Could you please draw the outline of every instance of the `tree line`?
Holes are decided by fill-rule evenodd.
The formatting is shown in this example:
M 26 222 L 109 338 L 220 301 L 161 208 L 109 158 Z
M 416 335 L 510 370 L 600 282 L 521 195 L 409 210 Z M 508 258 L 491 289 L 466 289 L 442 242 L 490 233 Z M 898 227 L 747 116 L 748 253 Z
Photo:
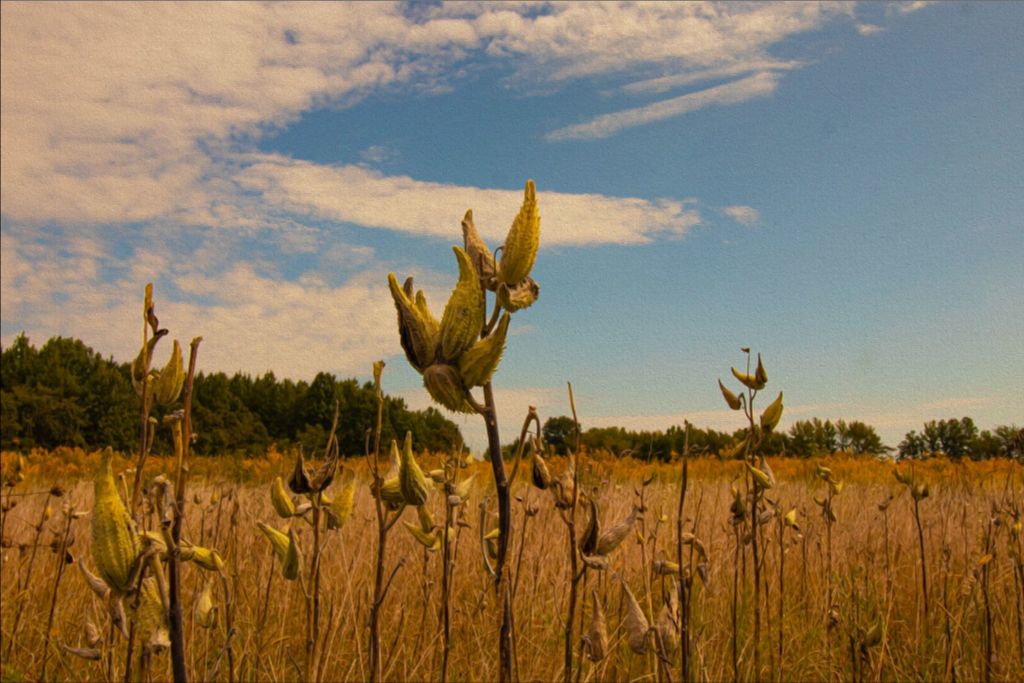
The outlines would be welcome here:
M 1014 425 L 1000 425 L 991 430 L 980 430 L 969 416 L 959 419 L 935 420 L 925 423 L 921 431 L 912 430 L 896 448 L 885 445 L 873 427 L 863 422 L 814 418 L 794 422 L 788 430 L 770 433 L 760 449 L 767 455 L 802 457 L 823 456 L 839 453 L 879 456 L 891 454 L 897 459 L 943 456 L 956 460 L 966 457 L 976 460 L 1004 457 L 1024 459 L 1024 430 Z M 590 450 L 605 450 L 618 455 L 629 455 L 643 459 L 671 460 L 682 453 L 686 445 L 686 432 L 683 426 L 672 426 L 663 431 L 635 431 L 617 427 L 580 429 L 580 445 Z M 690 426 L 689 451 L 696 455 L 718 455 L 743 436 L 743 429 L 732 433 Z M 571 417 L 560 416 L 547 419 L 541 430 L 548 445 L 560 453 L 568 452 L 575 444 L 575 425 Z
M 138 448 L 140 401 L 131 385 L 129 364 L 105 358 L 79 340 L 54 336 L 37 350 L 23 333 L 7 348 L 0 350 L 0 448 L 20 450 L 66 446 L 93 449 L 110 446 L 123 452 Z M 377 408 L 372 384 L 339 378 L 321 371 L 311 382 L 277 379 L 271 371 L 261 376 L 198 372 L 194 380 L 193 419 L 198 436 L 193 452 L 208 455 L 231 453 L 259 455 L 275 444 L 282 449 L 301 444 L 307 454 L 324 448 L 337 403 L 340 416 L 336 433 L 342 453 L 350 456 L 364 453 L 366 430 L 375 424 Z M 411 431 L 418 448 L 445 452 L 462 442 L 459 428 L 435 409 L 410 410 L 401 398 L 385 397 L 382 424 L 383 438 L 390 440 Z M 170 444 L 165 429 L 157 429 L 156 451 L 169 452 Z
M 94 449 L 109 446 L 124 452 L 138 448 L 139 400 L 131 385 L 129 365 L 106 358 L 75 338 L 53 337 L 37 350 L 25 335 L 19 335 L 8 348 L 0 349 L 0 448 L 20 450 L 66 446 Z M 376 404 L 372 385 L 320 372 L 311 382 L 277 379 L 272 371 L 260 376 L 199 372 L 194 383 L 193 419 L 199 437 L 193 449 L 201 455 L 232 453 L 260 455 L 273 445 L 286 449 L 300 444 L 308 454 L 324 447 L 337 404 L 339 408 L 338 439 L 344 455 L 360 455 L 364 452 L 366 430 L 376 423 Z M 895 449 L 885 445 L 872 426 L 859 421 L 809 419 L 794 422 L 788 430 L 770 433 L 761 448 L 766 454 L 805 457 L 828 455 L 839 452 L 879 456 L 890 454 L 899 459 L 939 455 L 955 459 L 1024 458 L 1024 431 L 1012 424 L 981 431 L 970 417 L 926 422 L 920 431 L 911 430 Z M 670 460 L 684 451 L 686 435 L 683 426 L 673 426 L 663 431 L 634 431 L 619 427 L 590 428 L 580 432 L 580 444 L 586 448 L 646 459 Z M 400 398 L 386 396 L 382 424 L 384 442 L 411 430 L 418 448 L 445 452 L 462 443 L 459 427 L 433 408 L 413 412 Z M 690 426 L 690 453 L 716 455 L 729 447 L 740 434 Z M 563 454 L 575 444 L 575 425 L 569 416 L 547 418 L 542 431 L 548 445 Z M 171 449 L 165 430 L 158 430 L 156 449 Z

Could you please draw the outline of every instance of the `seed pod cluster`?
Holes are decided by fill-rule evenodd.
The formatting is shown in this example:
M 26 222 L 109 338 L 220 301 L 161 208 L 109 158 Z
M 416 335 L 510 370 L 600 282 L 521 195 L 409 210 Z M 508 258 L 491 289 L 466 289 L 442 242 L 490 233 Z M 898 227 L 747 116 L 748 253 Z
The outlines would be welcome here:
M 416 291 L 411 277 L 401 285 L 393 272 L 388 275 L 389 288 L 396 307 L 401 345 L 410 364 L 423 376 L 424 386 L 436 402 L 454 412 L 470 413 L 475 411 L 469 392 L 473 387 L 487 385 L 499 365 L 506 341 L 511 313 L 532 304 L 539 294 L 539 286 L 529 277 L 538 249 L 540 221 L 533 181 L 527 181 L 523 204 L 509 231 L 499 264 L 477 232 L 470 209 L 462 221 L 464 247 L 453 247 L 459 270 L 459 278 L 444 309 L 440 322 L 431 313 L 423 290 Z M 506 312 L 486 337 L 479 339 L 485 324 L 485 290 L 493 291 Z
M 99 473 L 94 483 L 94 506 L 92 518 L 92 549 L 93 559 L 100 576 L 113 591 L 124 594 L 129 590 L 132 576 L 140 549 L 140 542 L 135 532 L 133 522 L 118 493 L 112 471 L 112 450 L 108 448 L 104 452 Z

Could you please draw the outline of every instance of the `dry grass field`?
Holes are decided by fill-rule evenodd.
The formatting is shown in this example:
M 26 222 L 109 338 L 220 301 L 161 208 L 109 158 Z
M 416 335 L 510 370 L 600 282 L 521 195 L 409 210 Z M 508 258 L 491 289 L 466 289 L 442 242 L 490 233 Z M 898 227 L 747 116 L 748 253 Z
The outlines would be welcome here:
M 916 480 L 929 483 L 929 496 L 920 500 L 921 536 L 914 518 L 914 497 L 893 476 L 893 464 L 837 456 L 826 461 L 772 460 L 776 485 L 763 493 L 777 512 L 760 524 L 760 626 L 754 642 L 754 564 L 744 540 L 748 526 L 731 524 L 732 484 L 743 490 L 742 462 L 692 459 L 682 528 L 697 539 L 683 546 L 684 567 L 690 565 L 688 677 L 693 680 L 1020 680 L 1024 667 L 1021 547 L 1022 466 L 1009 461 L 955 464 L 932 460 L 915 465 Z M 289 458 L 273 453 L 266 472 L 246 471 L 238 462 L 197 459 L 192 471 L 182 538 L 218 551 L 224 560 L 223 581 L 191 562 L 181 568 L 187 667 L 191 681 L 294 681 L 313 676 L 326 681 L 368 680 L 368 620 L 374 592 L 377 521 L 365 462 L 346 462 L 357 473 L 353 513 L 343 527 L 321 533 L 319 635 L 311 670 L 306 662 L 308 580 L 288 581 L 257 521 L 295 531 L 306 574 L 314 535 L 303 518 L 280 519 L 271 504 L 271 480 L 293 468 Z M 2 576 L 2 680 L 124 680 L 128 640 L 111 626 L 108 610 L 76 567 L 61 563 L 58 550 L 67 529 L 69 558 L 97 572 L 90 550 L 90 516 L 67 517 L 61 508 L 90 512 L 98 454 L 39 454 L 29 456 L 26 480 L 4 490 L 5 513 Z M 640 508 L 634 527 L 607 559 L 607 568 L 582 572 L 572 645 L 575 681 L 680 680 L 679 610 L 673 608 L 674 577 L 665 574 L 676 556 L 681 463 L 654 464 L 584 455 L 579 472 L 581 499 L 595 502 L 603 528 L 609 528 Z M 563 680 L 567 605 L 571 579 L 567 525 L 551 493 L 532 486 L 528 461 L 515 481 L 510 555 L 515 675 L 520 680 Z M 458 480 L 476 474 L 453 527 L 448 680 L 497 680 L 497 637 L 501 612 L 485 563 L 481 535 L 496 526 L 490 469 L 480 462 L 458 471 Z M 442 552 L 426 550 L 401 523 L 389 534 L 384 569 L 390 583 L 379 613 L 383 676 L 387 681 L 439 680 L 442 654 Z M 167 648 L 155 648 L 141 660 L 134 648 L 132 679 L 171 680 Z M 653 628 L 651 645 L 640 655 L 630 648 L 636 626 L 626 587 Z M 830 526 L 819 503 L 830 487 L 814 472 L 824 462 L 843 485 L 831 504 L 836 519 Z M 207 584 L 218 613 L 216 627 L 202 629 L 197 604 Z M 593 620 L 595 599 L 599 602 L 607 636 L 605 656 L 595 662 Z M 433 489 L 426 504 L 434 520 L 444 520 L 444 496 Z M 583 535 L 590 502 L 576 510 L 577 535 Z M 561 457 L 547 462 L 554 478 L 567 467 Z M 424 472 L 439 466 L 438 458 L 419 456 Z M 147 480 L 167 464 L 154 458 L 147 469 Z M 417 526 L 417 511 L 406 508 L 401 520 Z M 59 498 L 45 492 L 56 483 L 66 488 Z M 115 474 L 130 466 L 127 460 L 114 459 Z M 148 513 L 146 528 L 157 528 L 160 520 Z M 928 597 L 923 596 L 921 569 L 926 570 Z M 14 458 L 4 454 L 5 472 Z

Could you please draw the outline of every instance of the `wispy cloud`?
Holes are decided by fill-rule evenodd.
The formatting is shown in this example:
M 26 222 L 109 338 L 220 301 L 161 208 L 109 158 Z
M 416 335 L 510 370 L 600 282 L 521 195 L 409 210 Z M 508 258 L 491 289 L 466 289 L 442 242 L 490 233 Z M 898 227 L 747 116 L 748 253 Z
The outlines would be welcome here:
M 498 243 L 503 240 L 510 220 L 522 202 L 522 190 L 501 190 L 419 181 L 406 176 L 388 176 L 354 165 L 329 166 L 294 160 L 276 155 L 253 155 L 238 176 L 240 184 L 248 191 L 260 194 L 267 203 L 285 210 L 373 228 L 381 228 L 428 236 L 451 237 L 466 209 L 473 208 L 475 221 L 485 239 Z M 598 244 L 602 243 L 635 244 L 648 242 L 659 236 L 679 237 L 701 221 L 695 200 L 661 200 L 655 201 L 590 194 L 572 194 L 546 191 L 541 187 L 543 246 Z
M 727 206 L 722 209 L 723 213 L 735 221 L 743 225 L 752 226 L 760 223 L 761 217 L 759 211 L 752 207 L 743 205 Z
M 625 129 L 674 117 L 711 106 L 729 105 L 768 95 L 774 92 L 778 83 L 778 76 L 770 72 L 762 72 L 745 78 L 638 107 L 599 116 L 589 121 L 561 128 L 547 134 L 546 139 L 553 141 L 604 138 Z

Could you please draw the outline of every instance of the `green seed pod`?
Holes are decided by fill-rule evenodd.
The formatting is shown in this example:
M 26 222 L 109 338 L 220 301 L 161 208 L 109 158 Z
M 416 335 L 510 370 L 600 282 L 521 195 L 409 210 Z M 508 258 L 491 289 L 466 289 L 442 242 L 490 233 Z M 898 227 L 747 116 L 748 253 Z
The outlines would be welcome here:
M 438 527 L 434 522 L 429 510 L 426 505 L 417 505 L 417 512 L 421 529 L 428 534 Z
M 470 494 L 473 482 L 476 474 L 471 475 L 455 485 L 455 493 L 462 501 L 467 500 Z
M 309 474 L 304 465 L 304 455 L 300 444 L 297 454 L 294 468 L 289 480 L 288 484 L 291 491 L 297 494 L 307 494 L 313 492 Z
M 293 501 L 284 489 L 282 477 L 277 476 L 274 481 L 271 488 L 271 498 L 272 504 L 277 515 L 283 518 L 287 518 L 295 515 L 296 509 Z
M 217 551 L 207 548 L 193 545 L 188 548 L 188 558 L 182 547 L 182 558 L 193 562 L 201 568 L 207 571 L 219 572 L 224 569 L 224 562 Z
M 458 359 L 459 373 L 466 388 L 481 386 L 489 382 L 501 359 L 505 344 L 510 319 L 510 315 L 506 312 L 502 317 L 496 329 L 485 338 L 478 341 Z
M 541 490 L 545 490 L 550 486 L 551 478 L 548 468 L 544 460 L 538 451 L 534 450 L 531 460 L 532 479 L 534 486 Z
M 524 201 L 506 237 L 501 260 L 498 276 L 503 283 L 511 285 L 518 283 L 529 275 L 535 260 L 539 245 L 540 225 L 540 218 L 537 206 L 535 183 L 531 180 L 527 180 L 524 190 Z
M 112 450 L 108 447 L 103 453 L 101 467 L 94 484 L 94 505 L 92 519 L 92 555 L 99 574 L 112 590 L 122 593 L 129 591 L 131 578 L 140 549 L 140 542 L 134 530 L 131 518 L 117 491 L 112 472 Z
M 381 499 L 390 510 L 397 510 L 405 504 L 405 500 L 402 494 L 399 476 L 397 475 L 384 481 L 380 489 L 380 495 Z M 377 492 L 375 488 L 371 485 L 371 489 L 376 497 Z
M 763 489 L 770 489 L 774 483 L 767 473 L 747 463 L 747 468 L 755 480 L 758 486 Z
M 737 396 L 732 392 L 719 380 L 719 384 L 722 395 L 730 409 L 735 410 L 739 410 L 742 404 Z
M 512 285 L 501 283 L 496 287 L 496 295 L 499 302 L 507 311 L 514 312 L 531 306 L 539 297 L 539 286 L 531 277 L 527 277 L 517 283 Z
M 443 313 L 440 328 L 441 355 L 446 362 L 453 363 L 464 353 L 470 349 L 479 336 L 484 323 L 484 297 L 476 270 L 465 251 L 456 245 L 453 249 L 459 265 L 459 279 L 451 294 Z
M 396 306 L 401 345 L 409 362 L 420 373 L 435 360 L 438 338 L 428 321 L 424 319 L 416 304 L 398 283 L 394 273 L 388 273 L 388 283 Z M 409 288 L 411 290 L 411 283 L 408 279 Z
M 412 448 L 412 432 L 407 432 L 405 437 L 399 474 L 399 481 L 403 498 L 407 504 L 421 506 L 426 502 L 429 491 L 429 484 L 413 455 Z
M 298 546 L 298 542 L 293 529 L 289 529 L 288 534 L 288 545 L 285 557 L 282 562 L 282 576 L 287 580 L 295 580 L 298 578 L 302 563 L 301 558 L 301 552 Z
M 355 481 L 355 472 L 348 468 L 343 468 L 340 478 L 342 487 L 329 507 L 328 528 L 335 529 L 342 527 L 351 517 L 354 509 Z
M 257 522 L 258 527 L 268 539 L 271 543 L 273 549 L 279 561 L 283 563 L 287 557 L 289 540 L 288 535 L 261 521 Z
M 149 368 L 155 346 L 163 335 L 155 335 L 146 342 L 132 362 L 130 372 L 132 385 L 139 397 L 143 397 L 143 384 L 145 383 L 147 396 L 151 396 L 157 372 Z
M 632 530 L 636 521 L 639 509 L 634 506 L 630 513 L 624 520 L 608 529 L 599 536 L 595 550 L 596 555 L 606 556 L 616 549 Z
M 465 250 L 483 281 L 486 288 L 491 291 L 495 290 L 497 284 L 496 277 L 496 262 L 493 254 L 479 235 L 474 223 L 472 209 L 466 211 L 466 213 L 462 221 L 462 226 Z
M 598 544 L 598 540 L 600 536 L 600 525 L 597 505 L 592 497 L 590 500 L 590 513 L 587 525 L 584 530 L 579 542 L 579 549 L 582 554 L 587 555 L 594 555 Z
M 467 400 L 467 391 L 458 370 L 454 367 L 447 364 L 437 363 L 427 368 L 423 373 L 424 385 L 431 397 L 438 403 L 452 411 L 471 414 L 474 410 Z
M 757 381 L 756 376 L 747 374 L 739 371 L 734 368 L 730 369 L 735 378 L 750 389 L 757 390 L 765 386 Z
M 441 548 L 441 540 L 439 534 L 432 532 L 425 532 L 417 525 L 403 520 L 403 524 L 413 536 L 415 540 L 425 547 L 428 551 L 435 551 Z
M 863 641 L 863 646 L 866 648 L 876 647 L 881 642 L 884 632 L 881 620 L 877 620 L 872 626 L 865 635 Z
M 181 348 L 178 341 L 174 339 L 171 356 L 166 365 L 160 372 L 153 383 L 153 395 L 159 405 L 167 407 L 176 401 L 182 390 L 186 375 L 183 365 Z
M 212 587 L 212 581 L 207 581 L 196 603 L 195 610 L 195 620 L 201 627 L 209 629 L 214 628 L 217 624 L 217 608 L 213 602 Z
M 781 391 L 776 400 L 769 405 L 762 414 L 760 418 L 760 422 L 762 429 L 769 431 L 773 430 L 777 425 L 783 413 L 783 394 Z
M 144 649 L 149 652 L 156 652 L 165 650 L 170 646 L 168 626 L 166 613 L 155 578 L 149 577 L 142 582 L 137 598 L 137 606 L 135 600 L 129 600 L 129 605 L 135 605 L 132 611 L 132 619 L 136 625 L 137 632 Z
M 761 389 L 766 385 L 768 378 L 762 362 L 760 354 L 758 354 L 758 361 L 755 373 L 755 380 L 759 386 L 753 387 L 756 389 Z

